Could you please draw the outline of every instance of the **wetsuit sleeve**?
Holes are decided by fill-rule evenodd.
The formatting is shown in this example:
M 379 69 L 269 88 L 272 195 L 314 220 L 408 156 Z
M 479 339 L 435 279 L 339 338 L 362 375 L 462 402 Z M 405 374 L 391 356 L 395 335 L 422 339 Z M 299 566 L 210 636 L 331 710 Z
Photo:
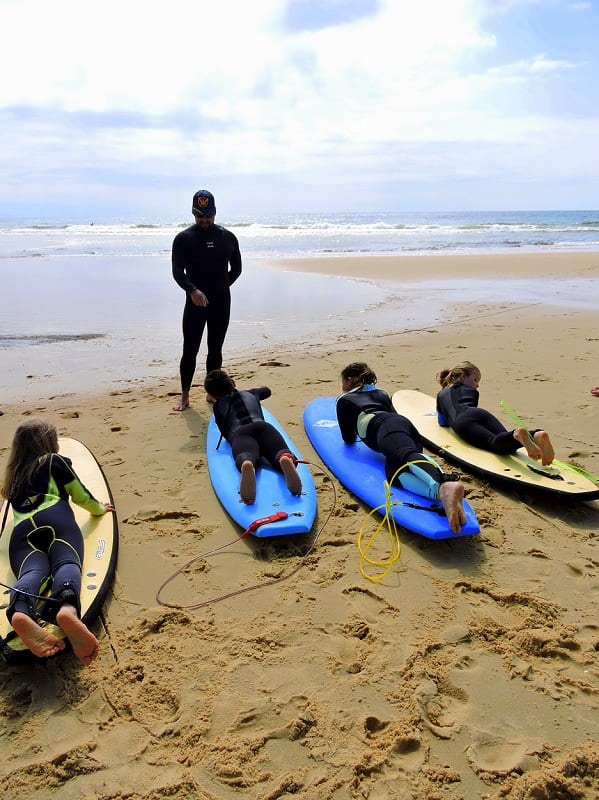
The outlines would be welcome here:
M 450 427 L 444 414 L 440 407 L 439 400 L 439 395 L 437 395 L 436 404 L 437 417 L 438 425 L 442 427 Z
M 355 424 L 355 414 L 351 402 L 342 397 L 337 400 L 336 407 L 337 418 L 339 425 L 342 438 L 345 443 L 352 444 L 358 439 Z
M 228 256 L 229 266 L 228 276 L 229 286 L 230 286 L 240 277 L 242 270 L 242 262 L 240 250 L 237 238 L 230 232 L 228 232 L 229 236 L 229 242 L 228 240 L 229 250 Z
M 382 400 L 382 405 L 384 406 L 386 404 L 385 410 L 392 413 L 396 412 L 393 406 L 392 400 L 388 393 L 380 389 L 376 391 L 379 392 L 384 396 L 384 400 L 380 397 L 376 399 Z
M 261 387 L 249 390 L 256 398 L 259 401 L 267 399 L 271 397 L 272 393 L 269 387 Z
M 186 249 L 184 245 L 184 239 L 181 232 L 174 238 L 172 249 L 172 275 L 177 284 L 185 291 L 189 293 L 193 292 L 196 287 L 192 283 L 187 276 L 186 271 L 187 261 L 185 253 Z
M 70 461 L 58 455 L 54 455 L 52 462 L 51 471 L 54 477 L 60 479 L 69 495 L 75 504 L 83 508 L 93 516 L 99 516 L 106 513 L 106 509 L 91 493 L 80 480 L 71 465 Z

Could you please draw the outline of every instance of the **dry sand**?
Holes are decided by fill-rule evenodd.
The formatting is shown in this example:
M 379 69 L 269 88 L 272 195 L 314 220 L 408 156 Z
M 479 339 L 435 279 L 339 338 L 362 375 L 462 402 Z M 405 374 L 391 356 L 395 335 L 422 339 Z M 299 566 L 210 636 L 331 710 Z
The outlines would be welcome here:
M 172 411 L 178 381 L 95 396 L 63 396 L 4 407 L 0 423 L 1 463 L 15 427 L 26 414 L 55 420 L 61 433 L 84 440 L 103 465 L 115 497 L 122 538 L 115 586 L 95 630 L 100 639 L 100 656 L 91 668 L 81 667 L 70 654 L 22 668 L 0 665 L 0 770 L 4 800 L 54 798 L 201 799 L 414 800 L 595 798 L 599 796 L 598 563 L 599 501 L 575 506 L 502 489 L 465 475 L 468 499 L 481 520 L 482 534 L 471 539 L 433 542 L 402 531 L 400 560 L 383 583 L 371 583 L 359 576 L 356 536 L 366 510 L 338 485 L 335 506 L 330 485 L 315 468 L 320 510 L 314 533 L 329 519 L 301 568 L 286 581 L 267 584 L 294 571 L 311 544 L 297 538 L 235 541 L 239 533 L 214 498 L 206 470 L 205 437 L 209 414 L 200 389 L 194 389 L 192 408 L 182 414 Z M 481 403 L 499 413 L 498 401 L 507 399 L 525 419 L 551 431 L 559 459 L 571 459 L 599 474 L 598 401 L 588 391 L 599 382 L 598 315 L 538 306 L 523 308 L 506 302 L 457 308 L 452 320 L 415 332 L 311 343 L 226 364 L 241 386 L 270 385 L 274 396 L 266 402 L 308 458 L 316 459 L 300 424 L 303 406 L 314 396 L 339 392 L 339 369 L 353 359 L 368 360 L 385 389 L 414 388 L 435 393 L 434 373 L 467 357 L 482 368 Z M 191 611 L 164 608 L 156 603 L 157 587 L 189 558 L 229 542 L 234 543 L 217 556 L 199 561 L 165 590 L 164 599 L 179 604 L 201 603 L 238 588 L 263 581 L 264 587 Z M 599 255 L 525 258 L 527 274 L 599 275 Z M 353 259 L 350 268 L 371 278 L 384 259 Z M 433 275 L 442 259 L 419 259 L 418 276 Z M 313 267 L 334 273 L 341 260 L 311 262 Z M 519 264 L 506 260 L 516 275 Z

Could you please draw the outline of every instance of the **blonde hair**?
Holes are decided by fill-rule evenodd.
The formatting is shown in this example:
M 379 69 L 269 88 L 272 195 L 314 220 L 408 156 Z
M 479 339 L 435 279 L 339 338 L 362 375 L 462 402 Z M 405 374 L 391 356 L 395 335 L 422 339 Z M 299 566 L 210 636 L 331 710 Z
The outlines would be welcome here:
M 471 362 L 464 361 L 450 369 L 443 369 L 437 374 L 436 378 L 443 388 L 452 386 L 461 381 L 466 377 L 472 375 L 477 376 L 480 381 L 481 373 L 479 368 Z
M 58 452 L 58 436 L 56 428 L 53 424 L 37 419 L 33 419 L 21 424 L 15 432 L 3 481 L 0 485 L 0 495 L 8 499 L 12 496 L 17 496 L 23 487 L 29 483 L 37 470 L 50 454 Z
M 352 362 L 341 371 L 341 377 L 344 379 L 350 380 L 354 386 L 362 386 L 366 384 L 376 384 L 377 380 L 377 377 L 373 370 L 364 362 Z

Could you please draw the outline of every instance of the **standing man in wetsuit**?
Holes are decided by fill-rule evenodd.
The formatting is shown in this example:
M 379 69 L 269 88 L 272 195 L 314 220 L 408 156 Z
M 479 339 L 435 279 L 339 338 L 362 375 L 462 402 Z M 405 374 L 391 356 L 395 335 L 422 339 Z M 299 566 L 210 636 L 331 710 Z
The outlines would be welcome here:
M 238 241 L 234 234 L 222 227 L 214 224 L 216 210 L 214 196 L 208 190 L 200 190 L 193 196 L 192 211 L 196 223 L 181 232 L 174 239 L 172 249 L 172 273 L 176 282 L 186 293 L 186 301 L 183 314 L 183 352 L 180 364 L 181 388 L 181 398 L 175 410 L 182 411 L 189 407 L 189 394 L 196 366 L 196 360 L 205 327 L 207 326 L 207 346 L 206 373 L 222 367 L 222 349 L 230 320 L 230 287 L 241 274 L 242 264 Z

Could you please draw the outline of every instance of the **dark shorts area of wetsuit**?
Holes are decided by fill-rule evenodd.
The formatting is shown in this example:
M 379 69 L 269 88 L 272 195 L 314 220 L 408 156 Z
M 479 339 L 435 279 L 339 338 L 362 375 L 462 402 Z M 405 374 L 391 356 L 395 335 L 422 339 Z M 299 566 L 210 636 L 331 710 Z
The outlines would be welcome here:
M 9 547 L 10 568 L 18 579 L 10 595 L 10 603 L 6 613 L 9 622 L 15 612 L 19 611 L 35 618 L 37 614 L 35 599 L 21 593 L 37 594 L 42 583 L 53 575 L 52 591 L 51 596 L 55 598 L 61 597 L 67 583 L 70 601 L 78 608 L 81 582 L 81 566 L 83 558 L 83 536 L 68 502 L 61 500 L 54 505 L 38 512 L 17 524 L 12 532 Z M 61 604 L 48 602 L 39 614 L 52 623 Z
M 423 442 L 419 433 L 412 423 L 404 416 L 391 412 L 377 412 L 367 426 L 365 444 L 372 449 L 379 452 L 385 456 L 385 468 L 386 478 L 390 481 L 398 469 L 411 462 L 418 461 L 418 466 L 429 475 L 438 483 L 443 482 L 445 475 L 429 460 L 424 458 L 422 452 Z M 401 484 L 401 472 L 397 479 Z
M 269 423 L 264 421 L 255 421 L 236 428 L 232 434 L 230 442 L 236 465 L 240 471 L 243 461 L 250 461 L 255 467 L 262 456 L 272 467 L 280 469 L 279 460 L 282 454 L 289 452 L 289 448 L 284 439 L 277 429 Z
M 222 350 L 226 336 L 230 318 L 230 295 L 217 302 L 212 300 L 207 307 L 198 307 L 188 298 L 184 308 L 182 328 L 183 332 L 183 351 L 180 363 L 181 385 L 183 391 L 189 391 L 196 368 L 196 361 L 205 328 L 207 328 L 207 345 L 206 372 L 221 368 L 223 360 Z

